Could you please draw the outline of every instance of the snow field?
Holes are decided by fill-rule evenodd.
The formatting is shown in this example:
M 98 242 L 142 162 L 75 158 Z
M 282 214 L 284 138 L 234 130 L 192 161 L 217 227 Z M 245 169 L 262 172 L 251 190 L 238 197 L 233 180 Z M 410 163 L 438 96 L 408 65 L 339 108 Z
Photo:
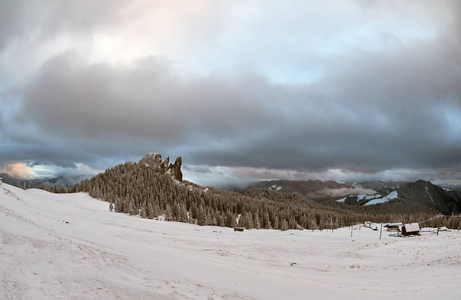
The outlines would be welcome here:
M 379 241 L 379 231 L 356 227 L 351 238 L 351 228 L 343 228 L 333 231 L 305 231 L 246 230 L 240 233 L 226 228 L 157 221 L 110 212 L 108 203 L 96 200 L 85 194 L 52 194 L 39 190 L 22 190 L 5 184 L 0 191 L 0 299 L 308 299 L 316 297 L 322 299 L 461 299 L 461 233 L 457 231 L 442 232 L 438 235 L 427 233 L 419 237 L 403 238 L 390 237 L 386 230 Z
M 348 197 L 352 197 L 353 196 L 357 197 L 357 201 L 366 200 L 371 200 L 364 204 L 364 206 L 378 204 L 384 203 L 394 199 L 398 198 L 398 191 L 394 191 L 383 197 L 378 194 L 376 195 L 350 195 L 337 200 L 335 201 L 339 202 L 344 203 Z

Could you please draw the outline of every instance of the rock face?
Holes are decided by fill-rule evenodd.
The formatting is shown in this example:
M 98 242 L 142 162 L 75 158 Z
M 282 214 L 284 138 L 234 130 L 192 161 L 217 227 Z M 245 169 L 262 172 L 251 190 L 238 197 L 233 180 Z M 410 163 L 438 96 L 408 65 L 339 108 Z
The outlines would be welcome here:
M 168 167 L 168 171 L 171 175 L 172 173 L 173 178 L 181 182 L 182 182 L 182 175 L 181 168 L 182 162 L 181 157 L 177 157 L 174 163 L 175 164 L 170 164 Z
M 182 175 L 181 168 L 182 162 L 181 157 L 177 157 L 174 164 L 169 163 L 169 156 L 162 162 L 162 156 L 158 153 L 149 153 L 140 160 L 138 163 L 147 167 L 156 168 L 159 173 L 165 174 L 169 174 L 176 180 L 182 182 Z
M 144 164 L 147 166 L 159 166 L 159 168 L 162 164 L 162 159 L 161 154 L 157 153 L 150 153 L 146 155 L 139 161 L 140 164 Z

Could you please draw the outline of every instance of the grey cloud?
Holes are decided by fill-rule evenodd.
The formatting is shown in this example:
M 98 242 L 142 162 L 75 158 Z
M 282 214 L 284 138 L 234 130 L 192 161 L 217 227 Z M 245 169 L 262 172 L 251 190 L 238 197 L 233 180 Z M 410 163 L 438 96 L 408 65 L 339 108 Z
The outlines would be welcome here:
M 257 136 L 251 143 L 246 139 L 220 152 L 209 150 L 202 158 L 202 163 L 215 163 L 224 162 L 230 165 L 246 164 L 256 167 L 315 169 L 339 168 L 375 172 L 389 168 L 447 167 L 460 164 L 461 135 L 449 134 L 450 130 L 457 132 L 461 129 L 447 119 L 445 113 L 450 111 L 456 115 L 461 114 L 461 89 L 459 85 L 461 70 L 458 56 L 450 56 L 438 42 L 419 42 L 411 47 L 403 47 L 393 54 L 379 52 L 360 57 L 344 68 L 336 67 L 335 71 L 316 83 L 285 95 L 278 95 L 285 101 L 280 118 L 276 118 L 265 135 Z M 284 119 L 283 110 L 289 111 Z
M 52 161 L 43 161 L 35 160 L 33 161 L 29 161 L 25 164 L 29 167 L 40 166 L 58 166 L 66 168 L 75 168 L 77 167 L 75 163 L 73 162 L 66 161 L 62 161 L 62 162 L 54 160 Z
M 211 173 L 211 170 L 209 166 L 203 165 L 184 165 L 182 169 L 188 171 L 196 173 Z
M 259 85 L 265 81 L 257 76 L 247 75 L 240 79 L 228 78 L 224 75 L 188 80 L 181 79 L 168 60 L 161 57 L 150 57 L 139 60 L 134 66 L 113 66 L 106 64 L 83 64 L 75 54 L 68 53 L 53 58 L 44 65 L 35 80 L 31 81 L 24 89 L 24 100 L 20 108 L 13 117 L 16 128 L 8 130 L 9 137 L 19 145 L 25 143 L 30 145 L 13 156 L 17 159 L 33 155 L 38 161 L 46 161 L 51 159 L 64 166 L 73 161 L 92 162 L 103 157 L 136 157 L 151 151 L 181 155 L 185 154 L 170 150 L 175 147 L 193 147 L 198 143 L 214 147 L 224 140 L 228 140 L 252 125 L 262 126 L 271 121 L 264 112 Z M 246 88 L 249 92 L 240 90 Z
M 124 11 L 129 11 L 127 2 L 119 0 L 115 1 L 111 0 L 93 1 L 89 0 L 75 1 L 53 1 L 23 0 L 1 0 L 0 3 L 1 8 L 0 13 L 0 51 L 11 42 L 20 38 L 24 38 L 33 44 L 40 41 L 51 39 L 57 35 L 63 33 L 87 34 L 98 28 L 106 28 L 109 26 L 117 26 L 120 22 Z
M 22 31 L 21 24 L 25 18 L 24 9 L 26 5 L 26 1 L 17 1 L 1 0 L 0 5 L 2 8 L 0 11 L 0 54 L 6 44 L 9 40 L 15 37 L 18 33 Z
M 33 120 L 49 132 L 63 137 L 73 133 L 76 137 L 97 138 L 112 140 L 122 137 L 152 138 L 161 141 L 177 142 L 181 140 L 194 139 L 208 133 L 215 134 L 218 140 L 221 135 L 234 134 L 252 125 L 262 126 L 271 124 L 261 100 L 259 81 L 248 76 L 239 79 L 229 78 L 199 78 L 186 81 L 178 77 L 168 62 L 154 57 L 141 60 L 133 67 L 114 67 L 106 64 L 82 65 L 69 54 L 65 54 L 48 61 L 37 78 L 27 86 L 22 111 L 16 116 L 17 120 Z
M 10 141 L 11 142 L 3 143 L 0 149 L 0 164 L 5 164 L 15 162 L 24 162 L 31 167 L 39 165 L 46 165 L 51 166 L 51 165 L 71 168 L 75 167 L 75 162 L 82 161 L 90 161 L 90 155 L 81 155 L 80 151 L 75 151 L 67 144 L 60 142 L 53 142 L 48 146 L 44 146 L 43 144 L 27 143 L 18 143 Z
M 410 47 L 402 47 L 397 54 L 383 57 L 383 53 L 372 53 L 352 61 L 350 65 L 337 67 L 335 72 L 312 84 L 292 86 L 272 83 L 264 78 L 253 74 L 244 74 L 241 78 L 220 74 L 207 77 L 182 78 L 174 68 L 173 63 L 164 58 L 150 57 L 139 60 L 134 66 L 116 66 L 105 64 L 85 64 L 75 55 L 69 53 L 49 60 L 43 67 L 39 76 L 26 87 L 23 110 L 17 115 L 18 120 L 30 120 L 44 131 L 60 138 L 95 139 L 107 145 L 98 145 L 101 149 L 127 147 L 150 140 L 152 146 L 188 148 L 183 156 L 188 156 L 191 164 L 226 165 L 298 170 L 338 168 L 375 172 L 390 168 L 445 167 L 449 164 L 459 164 L 460 136 L 446 136 L 449 125 L 440 108 L 445 106 L 460 109 L 461 93 L 458 84 L 460 67 L 456 57 L 446 57 L 443 47 L 422 42 Z

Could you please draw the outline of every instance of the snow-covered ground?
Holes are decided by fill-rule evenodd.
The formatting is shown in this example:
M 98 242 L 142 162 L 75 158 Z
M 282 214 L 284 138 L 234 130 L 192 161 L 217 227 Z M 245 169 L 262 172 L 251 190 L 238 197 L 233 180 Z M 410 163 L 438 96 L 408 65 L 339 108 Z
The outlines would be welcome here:
M 389 195 L 383 197 L 378 194 L 374 195 L 350 195 L 337 200 L 336 201 L 341 203 L 345 202 L 348 197 L 357 197 L 357 201 L 366 200 L 371 200 L 364 204 L 364 206 L 378 204 L 387 202 L 390 200 L 398 198 L 398 192 L 396 191 L 392 191 L 392 192 L 388 194 Z
M 281 186 L 277 185 L 273 185 L 269 188 L 272 190 L 277 191 L 279 191 L 283 188 Z
M 398 193 L 397 191 L 393 191 L 386 196 L 379 199 L 375 199 L 370 201 L 365 204 L 365 206 L 368 205 L 378 204 L 387 202 L 390 200 L 392 200 L 398 198 Z
M 364 200 L 364 199 L 369 200 L 378 198 L 382 197 L 381 195 L 377 194 L 375 195 L 349 195 L 340 199 L 336 200 L 338 202 L 345 202 L 345 200 L 349 197 L 357 197 L 357 201 Z
M 350 227 L 333 231 L 298 231 L 250 230 L 235 233 L 232 229 L 217 227 L 201 227 L 188 224 L 156 221 L 110 212 L 108 203 L 95 200 L 84 194 L 52 194 L 39 190 L 24 191 L 5 184 L 0 191 L 0 299 L 445 299 L 461 299 L 461 233 L 457 231 L 443 232 L 438 235 L 426 233 L 419 237 L 403 238 L 390 237 L 386 231 L 379 241 L 379 232 L 364 228 L 354 230 L 352 238 Z

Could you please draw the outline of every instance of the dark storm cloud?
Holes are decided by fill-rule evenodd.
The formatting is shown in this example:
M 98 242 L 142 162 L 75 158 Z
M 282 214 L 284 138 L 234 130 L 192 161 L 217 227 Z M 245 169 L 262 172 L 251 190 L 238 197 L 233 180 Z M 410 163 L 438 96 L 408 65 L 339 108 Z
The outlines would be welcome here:
M 17 120 L 30 120 L 37 123 L 48 132 L 63 137 L 73 134 L 77 138 L 98 138 L 116 141 L 120 138 L 154 138 L 170 144 L 211 134 L 215 134 L 217 138 L 238 133 L 252 125 L 261 126 L 270 124 L 269 115 L 262 102 L 260 81 L 264 84 L 261 79 L 243 75 L 240 79 L 221 77 L 217 73 L 214 77 L 183 80 L 178 76 L 169 62 L 161 58 L 150 57 L 139 60 L 137 64 L 131 67 L 114 67 L 108 64 L 83 65 L 70 54 L 65 54 L 54 58 L 46 63 L 36 80 L 26 86 L 23 107 L 20 113 L 16 116 Z
M 335 72 L 312 85 L 292 88 L 277 96 L 286 103 L 282 105 L 287 112 L 285 116 L 281 108 L 280 117 L 274 120 L 274 127 L 250 142 L 247 138 L 220 152 L 210 150 L 200 163 L 211 159 L 213 165 L 223 161 L 230 165 L 236 164 L 278 168 L 313 169 L 341 168 L 376 172 L 384 169 L 429 167 L 434 168 L 448 167 L 460 164 L 461 145 L 460 124 L 450 119 L 447 114 L 460 115 L 461 111 L 461 70 L 458 56 L 453 56 L 443 47 L 447 43 L 435 44 L 422 42 L 410 47 L 400 47 L 396 53 L 375 53 L 357 58 L 350 64 L 334 61 L 337 65 Z
M 154 57 L 145 58 L 130 66 L 113 66 L 106 64 L 85 64 L 72 54 L 61 55 L 50 60 L 43 67 L 38 77 L 27 86 L 22 111 L 17 116 L 17 120 L 28 120 L 59 139 L 83 140 L 82 148 L 99 148 L 101 156 L 110 148 L 136 147 L 136 143 L 164 148 L 183 147 L 189 163 L 234 166 L 246 166 L 281 169 L 285 168 L 301 170 L 339 168 L 374 172 L 390 168 L 445 167 L 453 163 L 458 164 L 461 151 L 459 135 L 448 135 L 450 125 L 445 114 L 449 112 L 461 112 L 461 91 L 456 82 L 461 82 L 461 74 L 457 57 L 448 56 L 443 46 L 433 46 L 422 42 L 410 47 L 402 47 L 394 54 L 373 53 L 356 59 L 350 64 L 337 63 L 336 72 L 312 84 L 306 85 L 273 84 L 262 77 L 249 74 L 238 77 L 217 74 L 199 78 L 181 78 L 167 59 Z M 101 147 L 89 146 L 85 140 L 101 141 Z
M 32 145 L 20 151 L 14 158 L 23 158 L 33 154 L 40 161 L 54 160 L 64 166 L 73 161 L 91 162 L 101 157 L 122 156 L 126 158 L 128 153 L 135 157 L 151 151 L 171 153 L 168 149 L 179 147 L 194 147 L 201 144 L 215 147 L 243 132 L 248 128 L 270 125 L 274 116 L 264 107 L 260 93 L 266 83 L 259 77 L 247 75 L 237 79 L 217 74 L 213 77 L 184 80 L 179 77 L 168 60 L 162 58 L 150 57 L 139 60 L 134 66 L 123 66 L 115 67 L 108 64 L 83 64 L 72 53 L 54 57 L 43 66 L 38 76 L 25 87 L 22 105 L 16 112 L 13 123 L 20 128 L 8 131 L 10 138 L 19 145 L 23 143 Z
M 75 161 L 81 161 L 82 159 L 89 160 L 87 156 L 79 155 L 79 151 L 75 151 L 67 144 L 51 140 L 43 139 L 49 144 L 47 145 L 43 143 L 31 141 L 27 143 L 23 143 L 12 141 L 14 138 L 14 133 L 8 141 L 2 143 L 2 147 L 0 149 L 0 164 L 3 165 L 9 163 L 21 161 L 26 163 L 30 167 L 41 165 L 50 165 L 68 168 L 75 167 Z M 40 133 L 40 135 L 44 135 L 44 133 Z

